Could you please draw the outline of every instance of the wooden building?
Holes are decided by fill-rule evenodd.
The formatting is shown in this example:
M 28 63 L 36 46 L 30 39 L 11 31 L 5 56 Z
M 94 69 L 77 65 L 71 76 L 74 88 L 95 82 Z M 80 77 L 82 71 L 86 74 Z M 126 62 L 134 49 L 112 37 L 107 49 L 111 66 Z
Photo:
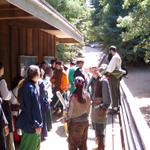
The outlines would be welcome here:
M 36 63 L 42 62 L 45 56 L 55 56 L 55 47 L 56 43 L 76 43 L 82 41 L 82 36 L 80 32 L 73 26 L 63 17 L 51 6 L 43 0 L 0 0 L 0 61 L 2 61 L 5 67 L 5 76 L 10 86 L 10 83 L 14 77 L 21 73 L 21 60 L 26 57 L 36 58 Z

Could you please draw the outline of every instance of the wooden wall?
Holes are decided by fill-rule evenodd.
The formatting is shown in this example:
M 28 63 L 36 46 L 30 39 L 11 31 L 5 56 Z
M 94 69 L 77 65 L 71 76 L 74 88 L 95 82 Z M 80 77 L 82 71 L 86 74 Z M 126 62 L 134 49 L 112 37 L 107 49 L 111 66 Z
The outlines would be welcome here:
M 7 22 L 5 21 L 6 22 L 2 21 L 4 22 L 0 22 L 0 61 L 4 64 L 5 70 L 5 79 L 6 77 L 7 81 L 10 81 L 10 54 L 9 47 L 10 43 L 9 34 L 9 27 L 7 26 L 6 25 Z
M 55 36 L 49 34 L 36 28 L 33 29 L 31 28 L 20 27 L 13 25 L 14 26 L 8 25 L 7 21 L 0 21 L 0 62 L 1 60 L 4 64 L 5 68 L 5 77 L 8 81 L 10 84 L 10 81 L 20 73 L 19 61 L 19 57 L 20 55 L 33 56 L 38 56 L 38 63 L 42 62 L 44 56 L 55 56 L 55 48 L 56 40 Z

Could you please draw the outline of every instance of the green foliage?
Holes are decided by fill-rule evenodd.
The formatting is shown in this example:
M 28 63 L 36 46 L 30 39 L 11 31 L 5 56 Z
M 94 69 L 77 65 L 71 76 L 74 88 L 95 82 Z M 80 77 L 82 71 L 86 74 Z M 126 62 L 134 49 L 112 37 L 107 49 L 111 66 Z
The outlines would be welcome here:
M 104 50 L 107 50 L 110 45 L 116 45 L 118 49 L 122 55 L 127 61 L 132 62 L 144 61 L 149 62 L 150 60 L 150 4 L 150 0 L 92 0 L 93 8 L 89 9 L 85 4 L 85 0 L 46 0 L 55 8 L 65 17 L 73 24 L 84 34 L 86 42 L 93 41 L 99 41 L 103 46 Z M 72 57 L 71 53 L 63 51 L 65 56 L 60 56 L 66 59 L 68 56 Z M 58 55 L 62 55 L 57 53 Z
M 146 62 L 149 62 L 150 58 L 149 54 L 150 48 L 150 34 L 149 36 L 150 28 L 150 0 L 126 0 L 124 4 L 124 8 L 129 8 L 132 4 L 132 9 L 130 9 L 130 11 L 127 16 L 118 18 L 118 27 L 120 27 L 125 30 L 122 33 L 122 37 L 123 41 L 132 41 L 135 39 L 139 39 L 139 42 L 134 45 L 133 46 L 133 52 L 136 48 L 136 53 L 138 53 L 141 51 L 145 54 L 145 58 L 143 57 Z
M 121 29 L 117 27 L 117 20 L 119 16 L 124 14 L 124 12 L 122 8 L 122 5 L 123 1 L 121 0 L 96 0 L 93 2 L 94 6 L 96 6 L 99 2 L 99 7 L 95 7 L 95 10 L 94 14 L 92 14 L 96 17 L 93 17 L 93 25 L 95 28 L 97 35 L 97 40 L 103 43 L 103 48 L 106 49 L 111 45 L 115 45 L 120 49 L 121 46 L 120 46 L 122 42 L 121 33 L 122 30 Z M 96 18 L 96 23 L 95 21 Z
M 65 62 L 66 63 L 73 59 L 75 59 L 78 54 L 78 53 L 80 50 L 80 46 L 74 45 L 68 45 L 60 44 L 56 46 L 56 57 L 61 60 Z
M 86 6 L 85 1 L 86 0 L 45 0 L 51 5 L 59 12 L 70 22 L 83 34 L 85 38 L 85 42 L 87 42 L 94 39 L 94 35 L 92 35 L 93 31 L 91 19 L 91 12 L 92 10 Z M 58 58 L 64 60 L 64 61 L 68 61 L 70 59 L 75 57 L 76 53 L 74 49 L 78 49 L 76 46 L 76 48 L 72 46 L 62 45 L 58 45 L 56 48 L 56 54 Z
M 95 29 L 96 37 L 97 41 L 98 41 L 103 44 L 103 48 L 107 50 L 110 45 L 116 45 L 121 53 L 127 61 L 132 62 L 144 61 L 144 60 L 148 62 L 150 59 L 150 54 L 149 56 L 150 50 L 150 17 L 150 0 L 92 0 L 95 11 L 94 11 L 92 16 L 94 31 Z
M 84 36 L 85 38 L 86 36 L 85 40 L 89 40 L 90 38 L 90 34 L 92 31 L 91 25 L 92 27 L 91 18 L 91 12 L 92 10 L 86 6 L 85 1 L 86 0 L 45 0 L 49 3 L 57 10 L 70 22 L 78 28 Z

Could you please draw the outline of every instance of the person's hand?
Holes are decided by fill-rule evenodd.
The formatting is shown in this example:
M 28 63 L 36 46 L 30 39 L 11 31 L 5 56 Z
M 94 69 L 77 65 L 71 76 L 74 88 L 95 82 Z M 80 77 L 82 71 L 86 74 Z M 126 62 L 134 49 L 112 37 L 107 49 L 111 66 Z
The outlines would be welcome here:
M 53 101 L 52 100 L 50 97 L 48 100 L 49 104 Z
M 100 116 L 105 116 L 107 112 L 107 109 L 103 108 L 100 108 L 99 113 Z
M 5 137 L 6 136 L 9 134 L 9 130 L 8 126 L 5 126 L 3 129 Z
M 40 135 L 41 133 L 41 128 L 35 128 L 35 131 L 37 135 Z

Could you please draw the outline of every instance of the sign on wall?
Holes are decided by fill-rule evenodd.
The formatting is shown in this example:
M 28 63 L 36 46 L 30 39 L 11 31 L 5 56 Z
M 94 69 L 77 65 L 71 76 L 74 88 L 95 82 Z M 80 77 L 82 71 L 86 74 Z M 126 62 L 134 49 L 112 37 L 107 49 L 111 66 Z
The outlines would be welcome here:
M 19 56 L 19 58 L 20 62 L 19 60 L 20 64 L 20 75 L 24 77 L 25 77 L 26 73 L 27 70 L 30 65 L 35 65 L 37 62 L 37 56 L 26 56 L 23 55 Z
M 54 56 L 44 56 L 44 61 L 49 64 L 50 64 L 52 59 L 54 59 Z

